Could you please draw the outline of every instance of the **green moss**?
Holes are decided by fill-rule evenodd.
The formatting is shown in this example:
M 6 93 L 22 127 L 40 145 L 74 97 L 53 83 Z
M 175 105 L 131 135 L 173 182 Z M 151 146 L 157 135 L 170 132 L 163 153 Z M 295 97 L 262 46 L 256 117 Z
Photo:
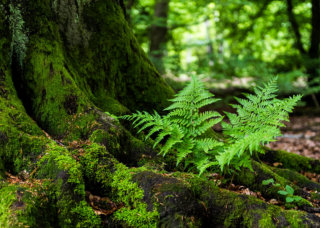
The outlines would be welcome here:
M 304 221 L 304 220 L 307 215 L 307 213 L 305 212 L 293 210 L 278 210 L 280 209 L 273 205 L 269 205 L 267 211 L 260 211 L 261 217 L 259 221 L 259 226 L 257 227 L 291 227 L 295 228 L 306 227 L 310 227 L 311 224 L 307 225 Z
M 155 206 L 154 205 L 153 211 L 147 211 L 147 204 L 143 201 L 144 191 L 140 188 L 139 188 L 137 183 L 132 182 L 132 176 L 131 171 L 127 167 L 120 163 L 121 164 L 116 165 L 116 171 L 113 175 L 111 186 L 118 202 L 122 202 L 126 205 L 123 207 L 114 214 L 115 218 L 119 220 L 124 221 L 130 226 L 135 227 L 156 227 L 156 225 L 159 215 Z
M 259 227 L 263 228 L 276 227 L 308 227 L 304 221 L 306 214 L 307 213 L 299 211 L 291 210 L 285 210 L 281 209 L 277 206 L 273 205 L 267 205 L 257 199 L 250 197 L 246 198 L 245 202 L 238 197 L 237 197 L 232 201 L 232 205 L 230 205 L 228 216 L 224 221 L 224 227 L 235 227 L 240 221 L 241 227 Z M 251 206 L 245 206 L 249 204 Z
M 84 95 L 78 88 L 70 72 L 64 63 L 63 47 L 57 42 L 51 42 L 42 38 L 37 39 L 32 39 L 30 46 L 31 45 L 27 60 L 28 64 L 26 65 L 24 80 L 36 80 L 37 83 L 28 85 L 31 95 L 34 113 L 40 123 L 51 133 L 56 135 L 65 134 L 70 126 L 70 122 L 74 123 L 73 115 L 83 113 L 87 107 L 87 103 L 89 102 Z M 78 127 L 78 130 L 83 128 Z
M 292 187 L 296 192 L 302 192 L 299 186 L 294 184 L 287 179 L 283 176 L 276 173 L 268 166 L 264 164 L 253 161 L 252 165 L 254 172 L 247 169 L 243 170 L 237 175 L 235 176 L 234 180 L 238 183 L 246 186 L 250 188 L 250 190 L 256 191 L 260 191 L 264 197 L 269 198 L 275 198 L 282 201 L 282 202 L 286 202 L 286 196 L 279 194 L 278 191 L 283 190 L 287 184 Z M 279 184 L 279 186 L 270 184 L 268 186 L 262 185 L 262 181 L 269 179 L 274 179 L 275 183 Z M 304 199 L 297 202 L 298 207 L 303 205 L 310 206 L 310 202 Z
M 111 113 L 117 116 L 125 115 L 125 114 L 129 113 L 129 109 L 127 108 L 118 101 L 115 99 L 109 96 L 102 94 L 102 96 L 94 97 L 92 98 L 94 103 L 95 104 L 103 110 Z
M 111 127 L 108 132 L 104 130 L 100 129 L 96 130 L 92 133 L 90 137 L 90 141 L 96 143 L 103 145 L 105 145 L 108 150 L 113 154 L 118 154 L 118 152 L 120 149 L 120 144 L 118 134 L 118 132 L 115 128 L 113 132 L 113 128 Z
M 0 227 L 4 227 L 4 228 L 8 227 L 12 227 L 15 225 L 17 225 L 17 218 L 14 216 L 12 216 L 13 212 L 11 208 L 11 206 L 16 199 L 16 188 L 14 187 L 2 187 L 0 190 Z
M 119 5 L 113 2 L 109 2 L 98 0 L 89 4 L 83 11 L 83 15 L 87 21 L 91 21 L 97 26 L 92 29 L 100 32 L 93 32 L 87 46 L 80 46 L 77 52 L 73 52 L 70 62 L 82 77 L 77 78 L 77 83 L 88 95 L 93 102 L 104 110 L 115 114 L 127 111 L 123 106 L 133 109 L 146 109 L 151 110 L 155 108 L 159 110 L 166 107 L 167 99 L 173 95 L 173 91 L 156 72 L 154 67 L 147 58 L 145 54 L 139 46 L 130 29 Z M 118 38 L 114 39 L 115 33 Z M 101 16 L 108 15 L 108 17 Z
M 47 145 L 47 152 L 40 160 L 38 165 L 41 167 L 41 171 L 39 172 L 39 176 L 42 173 L 46 173 L 46 177 L 54 179 L 57 177 L 55 172 L 66 171 L 68 175 L 68 182 L 72 184 L 76 184 L 78 188 L 75 188 L 75 192 L 83 194 L 84 190 L 84 186 L 81 184 L 82 180 L 82 175 L 79 163 L 74 159 L 72 157 L 66 149 L 57 145 L 53 142 Z
M 60 212 L 58 216 L 60 226 L 65 227 L 98 227 L 101 222 L 98 216 L 94 214 L 92 209 L 85 201 L 85 188 L 82 176 L 81 166 L 69 153 L 65 148 L 59 146 L 54 143 L 50 143 L 47 149 L 47 153 L 43 156 L 39 162 L 39 168 L 38 175 L 54 180 L 54 181 L 48 184 L 48 192 L 50 193 L 50 197 L 56 199 L 56 206 Z
M 307 214 L 303 212 L 293 211 L 295 210 L 293 210 L 286 211 L 285 216 L 285 217 L 287 220 L 291 225 L 291 227 L 298 227 L 296 228 L 304 227 L 308 227 L 307 225 L 303 223 L 303 215 L 305 215 Z
M 311 190 L 315 190 L 320 191 L 320 186 L 319 184 L 308 179 L 308 178 L 301 174 L 289 169 L 287 169 L 273 168 L 274 171 L 281 176 L 294 183 L 301 188 L 303 188 L 305 187 Z
M 106 194 L 111 191 L 112 174 L 111 171 L 118 162 L 106 149 L 104 146 L 94 143 L 85 147 L 84 148 L 84 154 L 80 158 L 80 162 L 82 165 L 83 171 L 83 175 L 86 176 L 92 185 L 100 185 L 105 192 L 100 192 Z
M 25 64 L 24 75 L 21 81 L 27 89 L 24 95 L 26 104 L 33 104 L 29 111 L 34 114 L 38 123 L 51 135 L 62 136 L 68 136 L 68 140 L 87 137 L 89 132 L 87 128 L 96 117 L 92 110 L 97 106 L 103 110 L 117 115 L 121 115 L 128 112 L 130 108 L 156 109 L 160 110 L 166 106 L 168 98 L 172 96 L 173 92 L 156 71 L 135 39 L 126 21 L 121 8 L 117 3 L 99 0 L 88 3 L 83 8 L 83 2 L 79 5 L 73 3 L 67 4 L 58 1 L 54 2 L 55 15 L 51 8 L 50 0 L 46 0 L 38 4 L 25 3 L 28 13 L 25 18 L 27 27 L 34 29 L 37 33 L 31 35 Z M 87 25 L 84 21 L 90 23 L 90 33 Z M 52 17 L 57 17 L 56 21 L 52 21 Z M 34 23 L 38 20 L 42 23 Z M 74 114 L 78 118 L 73 118 Z M 115 34 L 118 38 L 114 39 Z
M 273 228 L 277 226 L 273 223 L 272 214 L 267 212 L 267 213 L 264 211 L 259 212 L 261 213 L 261 218 L 259 220 L 258 225 L 259 223 L 258 227 L 265 228 Z
M 87 203 L 86 201 L 82 201 L 75 206 L 77 207 L 72 208 L 71 213 L 76 214 L 79 219 L 79 221 L 76 226 L 80 228 L 85 227 L 91 228 L 92 227 L 100 227 L 101 223 L 101 222 L 100 218 L 96 215 L 92 209 Z
M 221 189 L 213 184 L 214 183 L 203 178 L 199 178 L 198 176 L 189 174 L 177 173 L 179 179 L 188 182 L 195 195 L 205 204 L 209 211 L 211 210 L 215 212 L 210 216 L 214 216 L 212 222 L 217 225 L 221 224 L 225 227 L 301 227 L 307 227 L 306 217 L 308 213 L 292 210 L 284 210 L 277 206 L 268 204 L 260 200 L 255 197 L 243 195 Z M 213 206 L 213 208 L 209 207 Z
M 146 168 L 130 169 L 122 164 L 117 162 L 104 146 L 94 143 L 84 147 L 84 153 L 81 157 L 80 161 L 83 167 L 84 174 L 90 181 L 91 185 L 103 187 L 100 191 L 101 194 L 112 194 L 114 201 L 120 203 L 124 203 L 124 207 L 114 213 L 114 219 L 121 221 L 132 227 L 154 227 L 159 216 L 155 206 L 152 212 L 147 210 L 147 204 L 143 201 L 144 191 L 138 187 L 138 184 L 132 181 L 132 177 L 133 173 L 142 171 Z
M 284 151 L 280 150 L 271 150 L 267 148 L 266 149 L 266 154 L 261 156 L 261 159 L 270 163 L 278 162 L 281 163 L 283 168 L 286 168 L 294 170 L 298 172 L 303 171 L 308 171 L 318 173 L 320 173 L 320 163 L 317 161 L 313 159 L 302 156 Z
M 10 67 L 3 62 L 0 66 L 0 155 L 1 159 L 0 164 L 0 171 L 6 169 L 10 169 L 12 172 L 17 173 L 24 169 L 28 171 L 34 168 L 34 161 L 43 151 L 44 146 L 47 142 L 42 131 L 32 119 L 27 115 L 25 110 L 15 91 L 11 76 L 11 72 L 7 69 Z M 0 46 L 1 51 L 6 50 L 6 48 Z M 2 54 L 0 51 L 0 59 L 2 58 Z
M 50 204 L 46 196 L 42 187 L 36 183 L 33 183 L 32 189 L 26 185 L 12 184 L 2 183 L 0 190 L 0 227 L 51 227 L 54 222 L 54 212 L 55 214 L 54 206 Z

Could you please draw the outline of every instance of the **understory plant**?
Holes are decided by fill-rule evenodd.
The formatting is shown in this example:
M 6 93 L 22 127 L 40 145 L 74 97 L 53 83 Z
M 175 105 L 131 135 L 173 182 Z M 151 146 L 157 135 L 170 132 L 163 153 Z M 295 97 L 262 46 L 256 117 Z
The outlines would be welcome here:
M 254 88 L 254 94 L 244 94 L 245 98 L 235 98 L 238 104 L 230 105 L 236 109 L 236 113 L 226 113 L 230 123 L 222 122 L 223 132 L 227 139 L 224 149 L 216 158 L 222 170 L 227 165 L 232 164 L 234 168 L 238 169 L 243 166 L 250 167 L 251 166 L 250 157 L 255 153 L 265 153 L 261 146 L 262 146 L 276 140 L 276 138 L 282 135 L 279 127 L 285 127 L 283 121 L 289 121 L 289 114 L 301 98 L 303 96 L 299 95 L 280 100 L 276 98 L 277 86 L 277 78 L 275 77 L 262 87 L 258 86 Z
M 188 85 L 171 99 L 173 103 L 164 110 L 169 111 L 167 115 L 161 117 L 155 110 L 153 115 L 146 112 L 139 112 L 121 117 L 128 120 L 133 120 L 133 125 L 140 128 L 139 132 L 149 129 L 146 139 L 157 133 L 154 144 L 155 148 L 161 141 L 163 145 L 160 150 L 160 154 L 164 156 L 170 151 L 176 153 L 177 160 L 176 165 L 180 164 L 183 160 L 186 167 L 191 166 L 195 166 L 198 170 L 200 174 L 210 167 L 217 165 L 215 157 L 218 153 L 218 151 L 222 151 L 224 143 L 216 138 L 207 137 L 205 133 L 224 118 L 216 111 L 208 111 L 200 112 L 200 109 L 207 105 L 213 104 L 219 100 L 212 94 L 206 90 L 203 84 L 194 77 L 189 85 Z
M 278 194 L 285 196 L 286 203 L 291 204 L 297 203 L 303 199 L 301 196 L 294 195 L 294 190 L 291 186 L 287 185 L 283 188 L 283 190 L 278 190 Z M 262 181 L 262 185 L 267 185 L 272 184 L 272 185 L 277 187 L 281 187 L 282 186 L 278 183 L 275 183 L 274 179 L 272 178 L 270 179 L 269 179 Z
M 183 161 L 186 168 L 196 168 L 200 175 L 209 168 L 218 168 L 222 171 L 238 170 L 243 167 L 251 168 L 251 157 L 254 153 L 264 153 L 261 146 L 274 140 L 281 135 L 280 127 L 284 126 L 283 121 L 289 121 L 288 114 L 302 97 L 299 95 L 280 100 L 276 98 L 277 86 L 276 84 L 277 78 L 273 78 L 270 82 L 261 87 L 257 86 L 254 90 L 254 94 L 244 94 L 245 99 L 235 98 L 239 104 L 231 105 L 236 109 L 236 113 L 225 113 L 230 123 L 222 122 L 223 116 L 215 111 L 201 111 L 205 106 L 213 104 L 219 100 L 213 94 L 206 90 L 204 84 L 197 77 L 192 77 L 192 81 L 171 100 L 172 104 L 164 110 L 169 112 L 165 116 L 160 116 L 155 110 L 153 114 L 143 111 L 120 117 L 120 118 L 132 121 L 135 128 L 139 128 L 138 132 L 147 131 L 146 138 L 147 139 L 155 134 L 154 147 L 161 143 L 160 154 L 164 156 L 170 153 L 175 153 L 178 166 Z M 223 137 L 210 137 L 213 126 L 221 122 L 223 129 Z

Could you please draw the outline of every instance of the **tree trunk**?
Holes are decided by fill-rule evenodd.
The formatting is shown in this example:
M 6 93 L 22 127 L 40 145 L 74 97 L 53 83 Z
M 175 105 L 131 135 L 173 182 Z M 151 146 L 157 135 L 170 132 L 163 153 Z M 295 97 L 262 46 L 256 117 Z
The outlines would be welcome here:
M 293 31 L 296 39 L 296 46 L 299 51 L 303 56 L 306 52 L 304 48 L 302 43 L 301 36 L 298 23 L 297 23 L 293 10 L 293 5 L 292 0 L 287 0 L 287 10 L 289 21 L 291 25 Z
M 316 0 L 311 1 L 312 6 L 311 11 L 311 23 L 310 46 L 307 52 L 303 46 L 301 36 L 298 23 L 296 20 L 293 10 L 294 8 L 292 0 L 287 0 L 287 9 L 289 21 L 290 23 L 296 39 L 296 46 L 299 51 L 305 62 L 304 62 L 308 76 L 309 76 L 308 81 L 315 84 L 314 79 L 319 77 L 319 62 L 320 34 L 320 2 Z M 319 108 L 319 104 L 314 94 L 312 97 L 317 107 Z
M 173 160 L 156 156 L 157 150 L 151 149 L 149 143 L 140 141 L 138 136 L 133 136 L 112 114 L 123 114 L 137 109 L 142 110 L 161 109 L 167 105 L 167 99 L 174 95 L 170 87 L 164 82 L 137 43 L 125 20 L 122 1 L 110 0 L 81 1 L 71 0 L 14 1 L 0 0 L 0 179 L 0 227 L 155 227 L 205 227 L 212 226 L 283 227 L 320 226 L 319 218 L 310 213 L 292 210 L 284 210 L 277 206 L 269 205 L 254 197 L 241 195 L 218 188 L 210 179 L 183 172 L 173 172 Z M 273 176 L 275 171 L 266 169 L 269 175 Z M 260 166 L 258 162 L 254 167 L 258 170 Z
M 168 31 L 167 24 L 169 8 L 169 0 L 156 0 L 155 2 L 154 13 L 154 19 L 153 23 L 151 27 L 150 36 L 150 47 L 149 51 L 150 53 L 150 57 L 152 61 L 155 65 L 159 71 L 160 73 L 164 73 L 164 68 L 163 61 L 164 53 L 166 49 L 167 35 Z
M 309 56 L 311 63 L 309 63 L 307 67 L 307 71 L 310 76 L 310 80 L 312 80 L 320 76 L 318 71 L 320 70 L 319 66 L 320 60 L 319 61 L 320 54 L 319 56 L 320 40 L 320 2 L 315 0 L 312 0 L 312 10 L 311 8 L 312 14 L 311 23 L 312 29 L 310 37 L 310 41 Z
M 127 0 L 126 3 L 126 10 L 127 14 L 126 15 L 126 19 L 129 25 L 131 26 L 131 20 L 132 22 L 131 14 L 132 14 L 131 12 L 134 6 L 138 1 L 134 0 Z

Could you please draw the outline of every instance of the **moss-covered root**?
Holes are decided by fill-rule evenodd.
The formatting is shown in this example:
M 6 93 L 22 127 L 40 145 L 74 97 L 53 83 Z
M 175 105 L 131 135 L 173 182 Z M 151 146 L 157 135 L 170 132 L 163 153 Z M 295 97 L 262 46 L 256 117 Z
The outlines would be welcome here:
M 56 213 L 54 205 L 51 205 L 48 199 L 45 194 L 44 190 L 39 184 L 39 186 L 32 182 L 32 187 L 25 183 L 19 185 L 18 183 L 12 184 L 2 182 L 0 185 L 0 227 L 6 228 L 13 227 L 52 227 L 55 223 Z
M 139 166 L 146 161 L 151 159 L 155 159 L 156 155 L 156 151 L 152 147 L 152 146 L 136 138 L 127 130 L 115 119 L 100 111 L 96 110 L 96 118 L 95 125 L 88 138 L 89 138 L 90 142 L 99 144 L 105 146 L 110 154 L 112 154 L 117 160 L 130 166 Z
M 310 190 L 312 190 L 320 192 L 320 184 L 316 182 L 312 181 L 305 176 L 297 172 L 290 169 L 285 169 L 279 168 L 273 167 L 275 168 L 271 168 L 274 172 L 281 176 L 290 181 L 301 188 L 306 188 Z
M 284 210 L 277 206 L 267 204 L 258 199 L 254 198 L 250 196 L 240 195 L 213 187 L 207 186 L 202 188 L 202 193 L 199 199 L 206 203 L 208 214 L 206 224 L 210 225 L 214 224 L 218 225 L 223 224 L 224 227 L 260 227 L 258 228 L 267 227 L 265 228 L 274 227 L 320 227 L 320 218 L 314 215 L 299 211 L 291 210 Z
M 295 154 L 280 150 L 272 150 L 268 148 L 265 148 L 265 154 L 260 156 L 260 159 L 270 164 L 272 164 L 276 162 L 282 164 L 280 168 L 285 168 L 294 170 L 298 172 L 305 171 L 307 171 L 320 174 L 320 161 Z
M 39 162 L 39 169 L 36 175 L 40 178 L 46 178 L 47 194 L 50 199 L 58 210 L 57 223 L 61 227 L 99 227 L 101 222 L 100 218 L 95 213 L 85 200 L 85 188 L 80 165 L 70 154 L 64 147 L 59 146 L 55 143 L 50 143 L 47 147 L 47 153 L 43 156 Z
M 320 218 L 311 214 L 292 210 L 288 211 L 284 210 L 277 206 L 267 204 L 260 200 L 250 196 L 246 196 L 220 189 L 211 182 L 207 180 L 188 174 L 173 174 L 178 178 L 169 177 L 165 174 L 158 174 L 148 171 L 142 171 L 133 175 L 133 178 L 144 191 L 145 195 L 144 199 L 149 204 L 154 201 L 158 202 L 158 210 L 160 217 L 158 226 L 167 227 L 212 227 L 216 226 L 233 227 L 309 227 L 315 227 L 320 225 Z
M 208 227 L 217 226 L 234 227 L 238 226 L 249 227 L 282 227 L 286 226 L 297 227 L 307 227 L 320 225 L 320 218 L 307 213 L 296 211 L 286 211 L 276 206 L 267 204 L 253 197 L 241 195 L 220 189 L 211 182 L 205 179 L 194 175 L 182 173 L 177 173 L 167 174 L 149 170 L 145 167 L 137 168 L 129 168 L 118 162 L 106 151 L 105 147 L 95 144 L 86 147 L 80 159 L 87 184 L 90 191 L 94 191 L 108 196 L 120 206 L 114 214 L 109 216 L 102 222 L 106 225 L 114 223 L 136 227 Z
M 302 189 L 299 185 L 301 186 L 303 182 L 296 186 L 296 182 L 292 182 L 288 179 L 286 175 L 283 176 L 279 174 L 285 174 L 283 173 L 277 173 L 272 170 L 272 168 L 262 163 L 257 162 L 252 160 L 252 164 L 253 172 L 248 169 L 243 169 L 241 172 L 234 176 L 234 181 L 239 184 L 249 187 L 252 191 L 260 191 L 265 198 L 269 199 L 274 198 L 280 200 L 284 202 L 286 201 L 286 196 L 278 193 L 281 190 L 285 190 L 285 186 L 287 185 L 291 186 L 294 190 L 294 194 L 303 197 L 297 204 L 300 208 L 309 207 L 311 206 L 311 203 L 305 199 L 311 195 Z M 270 184 L 266 186 L 262 185 L 263 180 L 267 180 L 272 178 L 278 185 L 274 185 Z M 300 175 L 299 176 L 302 181 L 307 181 L 304 179 L 302 180 Z
M 87 190 L 101 195 L 110 197 L 116 204 L 118 210 L 113 214 L 112 218 L 108 217 L 104 222 L 105 226 L 116 223 L 124 226 L 137 227 L 155 227 L 159 216 L 155 206 L 150 208 L 143 200 L 144 194 L 143 190 L 136 183 L 132 181 L 132 174 L 140 169 L 130 169 L 121 163 L 120 163 L 108 152 L 104 146 L 95 143 L 86 146 L 82 149 L 83 151 L 82 156 L 79 157 L 83 172 L 86 180 L 87 180 L 86 184 Z

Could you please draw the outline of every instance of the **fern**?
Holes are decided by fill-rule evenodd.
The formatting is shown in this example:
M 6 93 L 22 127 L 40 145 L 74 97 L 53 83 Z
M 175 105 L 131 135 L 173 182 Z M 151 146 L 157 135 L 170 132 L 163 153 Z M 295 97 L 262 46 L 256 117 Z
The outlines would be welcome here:
M 146 112 L 139 112 L 121 117 L 121 118 L 133 121 L 133 126 L 140 128 L 138 132 L 145 130 L 149 130 L 146 139 L 157 133 L 155 140 L 154 147 L 162 142 L 163 144 L 160 150 L 160 154 L 164 156 L 170 151 L 175 151 L 177 159 L 177 165 L 184 161 L 186 166 L 195 165 L 200 174 L 214 164 L 215 157 L 216 153 L 212 152 L 222 147 L 223 143 L 216 139 L 204 137 L 204 133 L 222 120 L 223 117 L 217 112 L 212 111 L 200 112 L 200 109 L 216 102 L 220 99 L 213 98 L 215 96 L 206 90 L 202 82 L 193 77 L 191 83 L 177 94 L 171 100 L 173 103 L 164 110 L 170 112 L 162 117 L 156 112 L 152 115 Z
M 301 95 L 294 96 L 286 99 L 280 100 L 276 98 L 277 87 L 276 83 L 278 78 L 274 77 L 269 83 L 264 85 L 264 87 L 257 87 L 254 89 L 255 95 L 249 94 L 245 94 L 246 99 L 235 98 L 240 104 L 232 105 L 236 110 L 238 114 L 226 113 L 226 114 L 230 121 L 230 123 L 223 122 L 222 125 L 224 132 L 228 139 L 228 144 L 226 144 L 224 151 L 219 154 L 216 158 L 222 171 L 225 166 L 230 164 L 232 160 L 234 160 L 235 156 L 240 157 L 244 155 L 244 153 L 249 152 L 250 157 L 254 151 L 259 152 L 263 152 L 260 146 L 273 141 L 281 134 L 280 127 L 284 126 L 283 121 L 289 121 L 288 113 L 292 112 L 293 108 L 301 98 Z M 232 162 L 234 166 L 239 168 L 239 163 Z
M 283 121 L 288 121 L 288 114 L 302 97 L 300 95 L 281 100 L 276 98 L 277 86 L 276 84 L 277 78 L 273 78 L 270 82 L 262 87 L 256 87 L 253 94 L 245 94 L 245 99 L 237 98 L 238 104 L 232 106 L 236 109 L 236 113 L 225 113 L 231 123 L 222 122 L 225 138 L 224 142 L 214 138 L 205 137 L 207 131 L 220 122 L 224 118 L 218 112 L 212 111 L 199 112 L 201 108 L 219 101 L 211 93 L 206 90 L 202 82 L 193 77 L 191 83 L 181 91 L 171 100 L 172 104 L 164 110 L 169 112 L 166 116 L 161 116 L 156 112 L 152 115 L 146 112 L 138 112 L 121 118 L 133 121 L 133 126 L 139 129 L 138 133 L 145 130 L 148 131 L 146 139 L 154 135 L 155 140 L 154 145 L 163 144 L 159 153 L 164 156 L 170 153 L 176 153 L 177 165 L 184 161 L 184 167 L 196 168 L 200 174 L 212 167 L 219 167 L 223 172 L 227 166 L 229 172 L 234 169 L 239 170 L 244 167 L 251 168 L 251 157 L 254 152 L 263 152 L 261 146 L 274 140 L 281 135 L 280 127 L 284 126 Z

